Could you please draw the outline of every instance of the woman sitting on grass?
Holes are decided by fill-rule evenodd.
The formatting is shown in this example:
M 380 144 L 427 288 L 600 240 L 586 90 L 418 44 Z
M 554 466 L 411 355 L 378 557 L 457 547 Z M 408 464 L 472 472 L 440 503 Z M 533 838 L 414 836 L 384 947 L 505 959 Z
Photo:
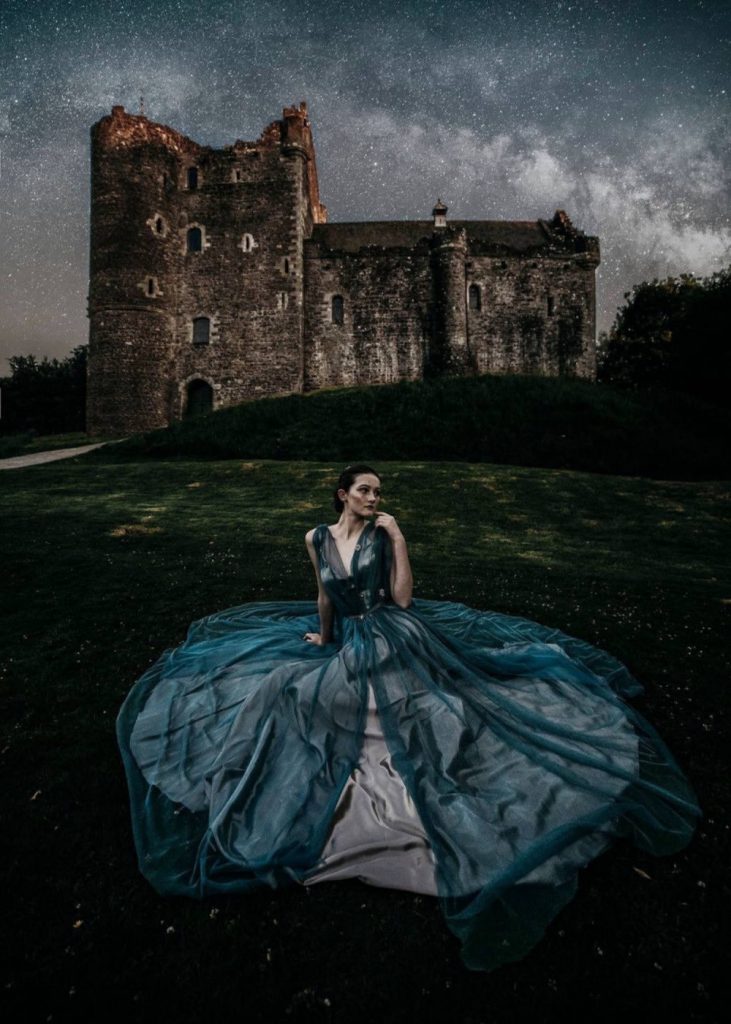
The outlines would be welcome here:
M 118 736 L 130 787 L 134 835 L 141 871 L 159 892 L 204 897 L 297 883 L 308 885 L 350 877 L 380 886 L 429 894 L 439 899 L 447 924 L 462 942 L 462 957 L 468 968 L 487 970 L 524 956 L 576 890 L 577 871 L 622 835 L 652 854 L 671 854 L 689 843 L 700 811 L 690 785 L 653 727 L 624 701 L 642 689 L 617 659 L 581 640 L 528 620 L 449 602 L 414 598 L 407 545 L 395 517 L 380 511 L 381 477 L 366 465 L 344 469 L 335 488 L 336 524 L 320 524 L 305 536 L 318 587 L 318 601 L 255 602 L 222 611 L 192 624 L 185 643 L 164 653 L 136 684 L 118 715 Z

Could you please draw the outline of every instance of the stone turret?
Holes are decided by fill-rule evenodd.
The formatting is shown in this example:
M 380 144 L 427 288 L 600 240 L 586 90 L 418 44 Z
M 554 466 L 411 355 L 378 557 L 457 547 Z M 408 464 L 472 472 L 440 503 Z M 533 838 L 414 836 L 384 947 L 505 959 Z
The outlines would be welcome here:
M 432 257 L 434 304 L 434 343 L 432 347 L 429 371 L 434 373 L 463 374 L 474 369 L 468 346 L 466 292 L 466 262 L 468 246 L 467 234 L 464 227 L 442 227 L 437 229 L 435 219 L 435 229 L 432 239 Z M 445 216 L 447 207 L 443 207 Z
M 181 161 L 196 160 L 199 149 L 172 130 L 153 124 L 144 117 L 128 114 L 118 105 L 92 129 L 91 224 L 89 314 L 90 326 L 88 428 L 91 432 L 125 432 L 139 425 L 160 426 L 168 422 L 170 399 L 170 366 L 175 347 L 177 302 L 182 259 L 178 229 L 179 210 L 174 198 Z
M 116 107 L 92 128 L 91 248 L 89 307 L 90 329 L 87 419 L 91 432 L 124 432 L 163 426 L 187 413 L 232 404 L 261 395 L 303 389 L 303 244 L 315 225 L 326 222 L 327 212 L 320 202 L 312 133 L 305 104 L 284 109 L 282 120 L 269 124 L 256 142 L 239 141 L 220 150 L 202 146 L 168 127 Z

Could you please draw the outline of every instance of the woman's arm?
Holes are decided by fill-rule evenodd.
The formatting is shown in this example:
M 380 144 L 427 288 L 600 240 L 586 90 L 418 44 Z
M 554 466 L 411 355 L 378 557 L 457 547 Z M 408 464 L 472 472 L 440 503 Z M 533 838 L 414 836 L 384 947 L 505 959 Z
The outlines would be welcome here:
M 391 594 L 395 603 L 404 609 L 409 607 L 412 601 L 413 591 L 413 578 L 405 539 L 394 517 L 380 511 L 377 515 L 376 524 L 387 532 L 391 541 L 393 557 L 390 579 Z
M 314 528 L 306 534 L 305 540 L 307 549 L 315 571 L 318 587 L 318 595 L 317 602 L 320 621 L 320 633 L 305 633 L 304 640 L 322 646 L 332 641 L 333 619 L 333 605 L 323 586 L 320 575 L 318 559 L 313 540 Z

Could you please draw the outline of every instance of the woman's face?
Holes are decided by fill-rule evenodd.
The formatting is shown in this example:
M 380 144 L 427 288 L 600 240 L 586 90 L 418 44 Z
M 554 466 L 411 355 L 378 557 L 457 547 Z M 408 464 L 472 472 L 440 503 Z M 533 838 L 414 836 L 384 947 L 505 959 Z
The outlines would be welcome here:
M 366 473 L 358 475 L 348 491 L 340 488 L 338 494 L 347 509 L 359 516 L 369 518 L 373 516 L 377 508 L 381 498 L 380 481 L 378 477 L 373 474 Z

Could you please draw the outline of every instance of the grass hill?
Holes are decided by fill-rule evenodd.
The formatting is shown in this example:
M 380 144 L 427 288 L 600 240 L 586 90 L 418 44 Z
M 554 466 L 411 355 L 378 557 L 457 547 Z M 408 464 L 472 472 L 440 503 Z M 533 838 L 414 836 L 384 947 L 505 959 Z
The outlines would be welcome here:
M 731 413 L 684 395 L 667 393 L 632 394 L 582 380 L 519 376 L 481 376 L 329 390 L 252 401 L 132 437 L 91 456 L 106 459 L 189 457 L 323 460 L 328 461 L 431 460 L 497 463 L 671 479 L 722 479 L 731 475 L 724 438 L 729 435 Z

